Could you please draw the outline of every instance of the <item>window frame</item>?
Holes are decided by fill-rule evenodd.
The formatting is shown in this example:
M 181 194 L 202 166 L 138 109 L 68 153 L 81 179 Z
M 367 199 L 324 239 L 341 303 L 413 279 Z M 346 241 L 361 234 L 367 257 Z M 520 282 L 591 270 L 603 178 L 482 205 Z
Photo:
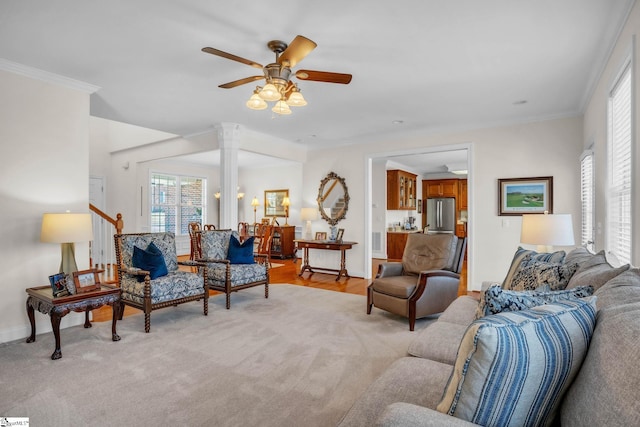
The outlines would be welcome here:
M 200 222 L 202 227 L 205 222 L 208 208 L 207 193 L 207 178 L 203 176 L 181 174 L 158 171 L 149 171 L 149 207 L 147 210 L 149 228 L 151 232 L 172 232 L 177 236 L 183 236 L 189 234 L 188 223 L 186 223 L 186 231 L 182 233 L 183 209 L 188 206 L 193 207 L 193 203 L 183 203 L 181 189 L 184 181 L 191 180 L 199 180 L 202 182 L 201 195 L 201 204 L 195 206 L 201 208 Z M 173 178 L 175 185 L 175 203 L 154 203 L 154 199 L 155 193 L 153 188 L 156 177 L 168 177 Z M 154 221 L 153 214 L 155 206 L 160 206 L 169 207 L 174 210 L 175 217 L 175 221 L 171 229 L 167 229 L 167 222 L 163 224 L 163 230 L 159 229 L 157 225 L 154 225 Z
M 588 249 L 593 251 L 595 247 L 595 155 L 593 149 L 587 149 L 580 155 L 580 188 L 581 210 L 581 244 Z M 586 165 L 589 169 L 588 176 L 584 176 L 587 174 Z
M 630 263 L 633 257 L 633 216 L 634 170 L 633 166 L 635 139 L 635 118 L 634 76 L 633 57 L 630 53 L 625 59 L 609 90 L 607 97 L 607 120 L 606 124 L 607 138 L 606 148 L 607 158 L 607 196 L 605 230 L 606 236 L 605 249 L 622 263 Z M 623 120 L 628 120 L 628 131 L 623 137 L 619 137 L 620 115 L 616 113 L 620 105 L 619 93 L 628 78 L 628 84 L 623 95 L 628 94 L 628 100 L 622 100 L 628 103 L 628 113 L 625 108 Z M 628 150 L 628 156 L 621 159 L 619 154 L 620 150 Z M 623 139 L 625 146 L 619 146 Z

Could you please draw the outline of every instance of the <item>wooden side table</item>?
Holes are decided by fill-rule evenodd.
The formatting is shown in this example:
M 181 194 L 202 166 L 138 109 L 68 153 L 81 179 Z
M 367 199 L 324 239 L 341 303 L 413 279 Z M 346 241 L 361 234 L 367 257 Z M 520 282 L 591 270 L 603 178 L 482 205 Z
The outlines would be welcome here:
M 312 275 L 315 270 L 337 274 L 336 282 L 343 276 L 349 279 L 349 277 L 346 267 L 346 250 L 350 249 L 358 242 L 352 242 L 344 241 L 340 242 L 315 240 L 295 240 L 298 249 L 303 248 L 303 263 L 299 275 L 300 277 L 307 269 Z M 341 253 L 340 269 L 334 269 L 319 267 L 312 267 L 309 263 L 309 249 L 334 250 L 339 250 Z
M 51 286 L 32 287 L 26 289 L 28 296 L 26 303 L 26 307 L 31 326 L 31 334 L 26 343 L 36 342 L 36 330 L 34 310 L 50 315 L 55 341 L 55 349 L 51 357 L 52 361 L 62 357 L 60 339 L 60 319 L 72 311 L 85 312 L 85 320 L 84 327 L 89 329 L 92 325 L 89 320 L 89 311 L 105 305 L 111 305 L 113 314 L 112 325 L 112 340 L 119 342 L 120 338 L 116 331 L 116 322 L 120 315 L 121 306 L 120 301 L 120 288 L 114 286 L 102 284 L 101 289 L 83 293 L 53 298 Z

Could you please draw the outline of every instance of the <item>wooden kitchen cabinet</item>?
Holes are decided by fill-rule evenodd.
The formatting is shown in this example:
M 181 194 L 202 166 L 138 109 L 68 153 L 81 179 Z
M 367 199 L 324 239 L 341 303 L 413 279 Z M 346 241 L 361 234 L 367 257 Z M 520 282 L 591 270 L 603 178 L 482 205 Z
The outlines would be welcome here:
M 387 170 L 387 210 L 416 210 L 416 193 L 417 175 L 401 170 Z
M 467 195 L 467 180 L 465 179 L 461 179 L 459 180 L 458 181 L 458 197 L 457 201 L 458 205 L 458 210 L 467 210 L 468 208 Z
M 403 231 L 399 232 L 387 232 L 387 260 L 402 260 L 403 255 L 408 235 L 412 233 L 411 231 Z
M 445 180 L 427 180 L 423 181 L 423 186 L 427 185 L 426 186 L 426 193 L 427 197 L 457 197 L 458 193 L 458 179 L 447 179 Z

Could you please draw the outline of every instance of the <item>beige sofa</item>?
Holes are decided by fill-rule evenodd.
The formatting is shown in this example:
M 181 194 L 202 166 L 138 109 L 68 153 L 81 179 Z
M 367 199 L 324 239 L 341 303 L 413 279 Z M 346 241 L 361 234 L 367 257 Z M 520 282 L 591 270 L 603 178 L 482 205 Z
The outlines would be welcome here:
M 603 253 L 589 254 L 581 247 L 567 254 L 563 262 L 578 262 L 578 268 L 566 288 L 587 285 L 594 286 L 597 312 L 593 333 L 583 362 L 560 403 L 556 418 L 564 426 L 623 426 L 640 425 L 640 370 L 636 364 L 640 349 L 640 269 L 624 266 L 615 268 L 607 263 Z M 418 333 L 408 349 L 408 356 L 395 361 L 359 398 L 341 421 L 340 426 L 453 426 L 476 425 L 462 419 L 436 411 L 453 370 L 460 342 L 470 324 L 474 321 L 478 302 L 470 296 L 462 296 L 452 303 L 437 321 Z M 522 253 L 516 253 L 509 275 L 513 274 L 522 258 Z

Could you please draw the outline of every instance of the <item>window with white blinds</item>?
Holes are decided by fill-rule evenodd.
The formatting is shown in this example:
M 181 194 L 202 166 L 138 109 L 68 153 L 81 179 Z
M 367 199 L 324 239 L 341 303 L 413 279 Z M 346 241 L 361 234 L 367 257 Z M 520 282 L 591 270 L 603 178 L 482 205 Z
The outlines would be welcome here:
M 593 151 L 589 150 L 583 153 L 580 160 L 581 180 L 581 211 L 582 215 L 581 228 L 581 244 L 591 250 L 594 250 L 594 196 L 595 188 L 593 168 L 594 160 L 594 156 Z
M 152 172 L 150 182 L 150 194 L 151 198 L 150 209 L 150 231 L 155 232 L 172 232 L 178 235 L 185 235 L 189 233 L 189 222 L 197 222 L 202 224 L 206 214 L 206 178 L 191 177 Z
M 607 250 L 612 253 L 623 263 L 629 263 L 631 259 L 631 221 L 632 165 L 631 158 L 633 129 L 632 128 L 631 79 L 631 62 L 629 61 L 610 92 L 608 107 L 608 170 L 609 174 L 606 230 L 607 238 Z

